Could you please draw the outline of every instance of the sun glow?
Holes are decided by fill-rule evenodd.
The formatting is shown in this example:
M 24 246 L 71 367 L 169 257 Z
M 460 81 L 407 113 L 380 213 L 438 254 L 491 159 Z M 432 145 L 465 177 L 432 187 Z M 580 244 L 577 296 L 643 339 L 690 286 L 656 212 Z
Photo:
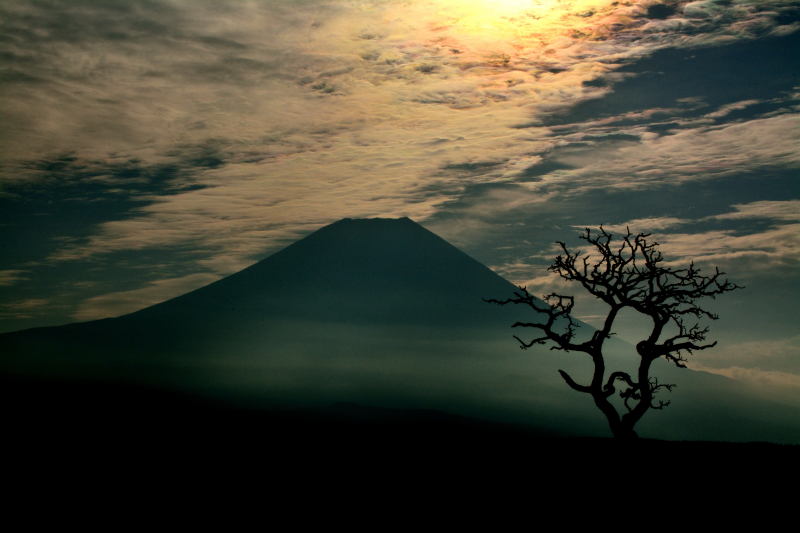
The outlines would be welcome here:
M 443 11 L 448 12 L 458 19 L 459 26 L 476 29 L 481 28 L 487 29 L 497 25 L 505 25 L 521 17 L 532 19 L 541 17 L 558 5 L 560 0 L 442 0 Z
M 600 24 L 605 15 L 614 9 L 617 3 L 610 0 L 438 0 L 433 5 L 442 23 L 451 26 L 454 32 L 464 36 L 511 41 L 535 36 L 541 38 L 569 34 L 577 30 L 585 33 L 586 28 Z
M 625 2 L 606 0 L 408 0 L 404 2 L 388 2 L 380 17 L 393 27 L 383 33 L 359 30 L 364 35 L 380 37 L 367 39 L 368 44 L 360 43 L 362 57 L 377 58 L 392 74 L 415 80 L 423 94 L 407 97 L 415 101 L 440 102 L 454 109 L 472 108 L 488 101 L 522 101 L 558 104 L 566 98 L 578 98 L 593 90 L 582 84 L 608 72 L 608 63 L 593 59 L 615 53 L 614 36 L 636 22 L 636 15 L 641 11 L 640 0 Z M 464 89 L 474 83 L 475 92 Z M 378 41 L 386 46 L 382 51 L 378 47 Z
M 513 16 L 528 11 L 541 11 L 552 7 L 553 4 L 557 4 L 559 0 L 469 0 L 460 2 L 469 9 L 482 12 L 485 14 L 491 14 L 505 16 Z

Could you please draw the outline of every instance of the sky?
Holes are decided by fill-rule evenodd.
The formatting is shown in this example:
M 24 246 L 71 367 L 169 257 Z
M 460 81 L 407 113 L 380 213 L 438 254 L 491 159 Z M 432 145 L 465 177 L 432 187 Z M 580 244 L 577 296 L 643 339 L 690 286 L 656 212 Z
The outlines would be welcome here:
M 569 290 L 546 273 L 560 239 L 579 247 L 578 233 L 586 227 L 652 232 L 669 264 L 720 268 L 746 289 L 721 296 L 711 307 L 721 315 L 708 336 L 720 345 L 697 355 L 690 365 L 800 399 L 800 338 L 795 319 L 800 293 L 800 187 L 796 184 L 800 162 L 800 1 L 431 0 L 0 0 L 0 332 L 115 316 L 180 295 L 238 271 L 323 226 L 344 217 L 410 217 L 535 294 Z M 577 316 L 595 324 L 604 311 L 589 299 L 578 299 Z M 641 326 L 632 316 L 622 334 L 635 342 Z

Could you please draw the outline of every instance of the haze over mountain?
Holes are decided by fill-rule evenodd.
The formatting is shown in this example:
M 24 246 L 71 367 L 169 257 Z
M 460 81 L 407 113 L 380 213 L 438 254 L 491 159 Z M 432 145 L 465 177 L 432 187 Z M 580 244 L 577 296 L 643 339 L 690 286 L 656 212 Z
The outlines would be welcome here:
M 592 364 L 581 354 L 554 353 L 544 347 L 523 352 L 517 349 L 507 326 L 524 316 L 525 309 L 487 305 L 482 298 L 510 295 L 513 285 L 410 219 L 342 219 L 238 273 L 177 298 L 120 317 L 58 327 L 32 329 L 0 336 L 2 374 L 33 379 L 136 383 L 182 391 L 249 407 L 324 407 L 341 401 L 381 407 L 425 408 L 495 420 L 521 422 L 549 431 L 579 435 L 608 435 L 605 421 L 588 397 L 569 390 L 558 375 L 557 368 L 567 368 L 579 381 L 587 378 Z M 734 382 L 719 376 L 662 366 L 655 371 L 662 381 L 678 383 L 670 408 L 647 415 L 640 428 L 645 437 L 800 442 L 800 413 L 796 407 L 778 405 L 741 390 Z M 626 370 L 633 367 L 636 357 L 630 344 L 612 341 L 610 361 Z

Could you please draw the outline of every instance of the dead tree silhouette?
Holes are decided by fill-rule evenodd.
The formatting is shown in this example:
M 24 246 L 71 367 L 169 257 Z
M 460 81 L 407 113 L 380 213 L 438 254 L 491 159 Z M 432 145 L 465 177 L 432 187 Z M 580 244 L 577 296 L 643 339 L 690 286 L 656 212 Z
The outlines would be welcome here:
M 704 344 L 710 328 L 701 326 L 700 319 L 716 320 L 719 316 L 698 305 L 697 300 L 744 288 L 723 278 L 724 273 L 715 268 L 713 274 L 703 275 L 693 262 L 686 268 L 665 267 L 658 243 L 649 241 L 650 233 L 632 234 L 628 228 L 618 244 L 612 244 L 613 236 L 601 227 L 596 233 L 587 228 L 580 238 L 588 243 L 588 251 L 571 253 L 564 242 L 557 242 L 564 254 L 557 256 L 548 269 L 568 281 L 578 282 L 587 291 L 607 304 L 609 309 L 601 328 L 595 331 L 590 339 L 583 342 L 574 342 L 576 324 L 572 316 L 574 297 L 553 293 L 544 297 L 544 302 L 535 298 L 521 285 L 509 299 L 484 299 L 498 305 L 525 304 L 543 317 L 537 322 L 515 322 L 513 328 L 531 328 L 540 330 L 539 336 L 527 341 L 514 335 L 523 350 L 538 344 L 552 343 L 551 349 L 586 353 L 593 360 L 594 368 L 590 384 L 579 384 L 563 369 L 558 372 L 570 388 L 591 396 L 595 404 L 606 417 L 613 435 L 620 439 L 636 438 L 635 425 L 649 409 L 664 409 L 670 401 L 655 400 L 656 393 L 663 390 L 671 391 L 675 384 L 660 383 L 650 372 L 653 361 L 661 357 L 685 369 L 685 353 L 712 348 L 717 342 Z M 613 334 L 612 329 L 619 314 L 624 308 L 630 308 L 648 317 L 653 322 L 648 336 L 635 346 L 640 358 L 636 377 L 619 370 L 606 375 L 606 363 L 603 352 L 604 342 Z M 609 399 L 617 392 L 617 382 L 622 384 L 619 393 L 624 407 L 617 408 Z

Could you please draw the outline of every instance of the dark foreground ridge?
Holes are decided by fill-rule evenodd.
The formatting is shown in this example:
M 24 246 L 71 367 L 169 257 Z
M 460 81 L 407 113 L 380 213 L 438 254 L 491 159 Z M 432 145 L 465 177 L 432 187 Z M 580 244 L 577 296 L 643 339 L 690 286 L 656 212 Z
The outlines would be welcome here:
M 657 457 L 658 469 L 669 473 L 738 476 L 748 473 L 762 475 L 795 463 L 800 457 L 800 447 L 763 443 L 677 442 L 644 439 L 626 445 L 611 439 L 566 437 L 521 425 L 490 422 L 425 409 L 387 409 L 340 403 L 321 409 L 275 408 L 267 410 L 250 410 L 169 391 L 118 384 L 35 382 L 5 379 L 0 382 L 0 397 L 6 409 L 4 449 L 16 469 L 27 471 L 46 465 L 62 467 L 71 465 L 84 471 L 109 468 L 118 469 L 200 468 L 206 474 L 218 469 L 267 469 L 272 476 L 317 475 L 330 469 L 346 471 L 348 475 L 383 475 L 416 472 L 429 476 L 446 473 L 478 477 L 514 477 L 534 473 L 538 484 L 547 480 L 567 483 L 569 474 L 614 473 L 641 460 L 650 461 Z M 671 478 L 663 478 L 659 485 L 669 485 Z

